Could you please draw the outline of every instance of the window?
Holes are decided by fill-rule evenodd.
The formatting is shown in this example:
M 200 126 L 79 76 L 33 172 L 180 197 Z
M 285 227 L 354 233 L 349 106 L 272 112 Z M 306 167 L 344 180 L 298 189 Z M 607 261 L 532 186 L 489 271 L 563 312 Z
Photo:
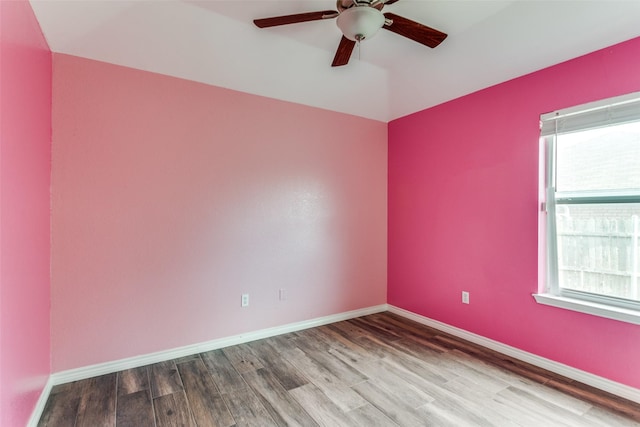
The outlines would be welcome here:
M 629 95 L 543 115 L 541 137 L 546 159 L 545 183 L 546 187 L 546 201 L 544 205 L 546 213 L 547 279 L 545 295 L 536 295 L 537 302 L 548 303 L 545 298 L 556 301 L 552 304 L 600 315 L 602 310 L 610 312 L 604 316 L 640 323 L 640 93 Z M 625 313 L 620 319 L 615 313 Z

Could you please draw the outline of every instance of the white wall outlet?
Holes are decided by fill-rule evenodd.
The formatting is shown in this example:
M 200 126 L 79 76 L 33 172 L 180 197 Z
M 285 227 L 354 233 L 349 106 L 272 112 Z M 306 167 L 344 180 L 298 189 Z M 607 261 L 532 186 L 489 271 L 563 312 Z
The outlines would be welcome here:
M 241 299 L 241 307 L 245 307 L 249 306 L 249 294 L 242 294 Z
M 281 301 L 285 301 L 287 298 L 287 290 L 283 288 L 279 289 L 279 300 Z
M 467 291 L 462 291 L 462 303 L 467 304 L 469 304 L 469 292 Z

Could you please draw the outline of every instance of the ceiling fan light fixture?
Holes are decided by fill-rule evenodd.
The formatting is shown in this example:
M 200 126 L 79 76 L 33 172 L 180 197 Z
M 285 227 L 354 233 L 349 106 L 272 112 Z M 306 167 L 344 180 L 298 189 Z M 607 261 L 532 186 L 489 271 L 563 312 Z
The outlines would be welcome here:
M 385 17 L 381 11 L 372 7 L 366 6 L 355 6 L 341 12 L 337 19 L 337 25 L 345 37 L 353 41 L 361 41 L 372 37 L 385 23 Z

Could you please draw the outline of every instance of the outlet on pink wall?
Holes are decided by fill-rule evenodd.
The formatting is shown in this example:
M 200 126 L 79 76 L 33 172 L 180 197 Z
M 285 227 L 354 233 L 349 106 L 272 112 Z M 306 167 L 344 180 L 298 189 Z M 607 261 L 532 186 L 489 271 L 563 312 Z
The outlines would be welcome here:
M 54 372 L 164 350 L 246 332 L 386 303 L 387 124 L 70 56 L 54 54 L 52 228 L 52 360 Z M 250 307 L 240 307 L 240 296 L 250 294 Z M 287 300 L 279 301 L 279 289 L 286 289 Z
M 531 295 L 538 290 L 538 143 L 540 114 L 577 104 L 640 90 L 640 37 L 632 40 L 487 89 L 389 123 L 389 226 L 388 303 L 550 359 L 635 387 L 640 388 L 640 370 L 636 367 L 640 356 L 640 330 L 638 326 L 536 304 Z M 460 303 L 462 290 L 470 292 L 470 305 Z
M 50 374 L 50 278 L 50 216 L 51 90 L 51 55 L 28 1 L 0 1 L 0 254 L 0 426 L 25 426 Z

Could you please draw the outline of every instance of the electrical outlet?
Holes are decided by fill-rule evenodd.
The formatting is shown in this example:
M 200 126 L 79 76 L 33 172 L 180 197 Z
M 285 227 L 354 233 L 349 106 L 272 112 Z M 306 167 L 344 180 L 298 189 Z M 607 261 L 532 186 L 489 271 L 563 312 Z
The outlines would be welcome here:
M 281 301 L 285 301 L 287 298 L 287 293 L 286 289 L 282 288 L 280 289 L 279 290 L 279 300 Z
M 467 304 L 469 304 L 469 292 L 467 291 L 462 291 L 462 303 Z
M 241 299 L 241 307 L 245 307 L 249 306 L 249 294 L 242 294 Z

